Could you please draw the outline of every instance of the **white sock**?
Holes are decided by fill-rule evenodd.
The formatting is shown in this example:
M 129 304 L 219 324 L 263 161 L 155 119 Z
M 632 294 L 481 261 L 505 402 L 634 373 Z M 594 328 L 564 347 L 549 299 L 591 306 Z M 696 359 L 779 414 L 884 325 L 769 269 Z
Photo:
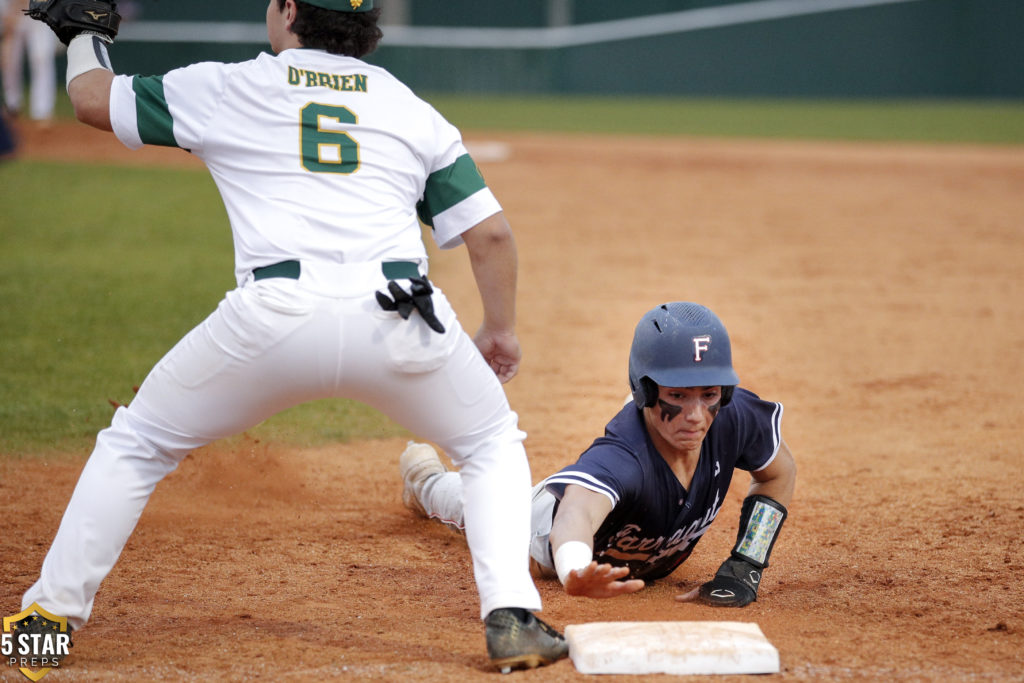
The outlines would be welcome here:
M 429 477 L 423 484 L 417 496 L 430 518 L 438 520 L 453 529 L 460 532 L 464 531 L 464 515 L 461 477 L 458 472 L 449 471 Z

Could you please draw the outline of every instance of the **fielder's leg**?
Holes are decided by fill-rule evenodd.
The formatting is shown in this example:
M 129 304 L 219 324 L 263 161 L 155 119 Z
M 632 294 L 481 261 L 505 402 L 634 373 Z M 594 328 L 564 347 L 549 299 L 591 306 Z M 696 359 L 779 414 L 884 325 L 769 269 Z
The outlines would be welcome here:
M 13 115 L 19 114 L 22 106 L 23 76 L 23 63 L 25 47 L 25 33 L 23 24 L 28 24 L 30 20 L 26 19 L 15 22 L 15 25 L 0 45 L 0 67 L 2 67 L 2 75 L 5 107 Z
M 532 610 L 541 609 L 540 597 L 528 572 L 531 477 L 523 443 L 526 434 L 517 428 L 517 416 L 510 408 L 500 383 L 469 337 L 453 318 L 443 321 L 448 331 L 443 335 L 428 331 L 440 343 L 453 345 L 438 368 L 425 372 L 380 371 L 366 377 L 365 395 L 358 396 L 410 430 L 441 447 L 452 458 L 461 478 L 465 532 L 474 563 L 474 574 L 481 600 L 481 617 L 499 607 L 520 607 Z M 367 339 L 365 353 L 386 353 L 386 344 Z M 414 315 L 402 325 L 427 327 L 423 321 Z M 443 309 L 435 294 L 435 310 Z
M 542 603 L 529 571 L 531 477 L 517 415 L 511 410 L 501 384 L 469 336 L 462 329 L 440 291 L 435 289 L 434 308 L 447 330 L 443 335 L 430 331 L 420 317 L 413 315 L 408 320 L 382 319 L 377 329 L 364 338 L 347 339 L 344 344 L 360 357 L 379 357 L 390 371 L 361 374 L 359 367 L 349 367 L 348 380 L 358 393 L 357 397 L 382 411 L 413 432 L 442 447 L 458 469 L 461 483 L 465 532 L 472 558 L 491 661 L 500 668 L 532 667 L 548 663 L 568 654 L 564 638 L 533 615 Z M 389 343 L 390 338 L 409 344 Z
M 27 27 L 26 46 L 29 60 L 30 76 L 29 116 L 36 121 L 46 121 L 52 118 L 56 102 L 57 89 L 56 58 L 56 51 L 59 43 L 57 37 L 47 25 L 38 21 L 31 21 Z
M 43 563 L 39 579 L 23 596 L 22 609 L 34 603 L 55 614 L 67 617 L 69 625 L 78 631 L 88 620 L 99 585 L 111 570 L 136 524 L 157 482 L 176 467 L 179 461 L 175 455 L 157 452 L 150 443 L 139 437 L 133 419 L 125 408 L 118 408 L 110 427 L 99 433 L 93 453 L 82 472 L 52 545 Z
M 79 629 L 88 621 L 98 587 L 114 566 L 156 486 L 191 451 L 214 440 L 245 430 L 297 401 L 303 389 L 288 385 L 288 381 L 316 374 L 315 368 L 304 373 L 284 362 L 290 357 L 308 365 L 314 354 L 289 347 L 289 343 L 305 344 L 301 331 L 310 317 L 299 311 L 282 311 L 284 303 L 276 302 L 277 310 L 265 307 L 253 293 L 235 289 L 211 316 L 183 338 L 150 372 L 130 406 L 118 408 L 110 426 L 98 434 L 96 446 L 79 479 L 38 579 L 23 596 L 23 609 L 35 602 L 54 614 L 67 617 L 72 628 Z M 305 336 L 322 337 L 321 329 Z

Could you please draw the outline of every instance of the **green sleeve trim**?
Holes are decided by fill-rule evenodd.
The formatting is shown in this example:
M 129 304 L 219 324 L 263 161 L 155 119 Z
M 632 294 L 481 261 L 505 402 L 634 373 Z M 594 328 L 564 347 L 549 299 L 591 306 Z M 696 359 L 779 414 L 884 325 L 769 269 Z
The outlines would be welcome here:
M 132 86 L 136 96 L 136 111 L 138 131 L 143 143 L 173 147 L 179 146 L 173 135 L 173 120 L 170 114 L 164 92 L 162 76 L 135 76 L 132 80 Z
M 425 224 L 433 225 L 432 218 L 450 208 L 487 186 L 475 163 L 467 153 L 456 159 L 452 164 L 429 175 L 427 179 L 423 198 L 417 206 L 417 212 Z
M 433 228 L 433 218 L 426 204 L 425 200 L 420 200 L 416 205 L 416 211 L 419 218 L 422 223 L 432 228 Z

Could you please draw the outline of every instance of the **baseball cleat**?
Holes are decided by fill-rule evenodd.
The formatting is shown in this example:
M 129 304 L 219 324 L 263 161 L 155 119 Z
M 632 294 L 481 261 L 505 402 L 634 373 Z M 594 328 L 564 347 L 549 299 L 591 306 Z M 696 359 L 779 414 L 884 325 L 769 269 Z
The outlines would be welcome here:
M 420 516 L 427 517 L 427 512 L 418 498 L 423 485 L 430 477 L 448 471 L 440 459 L 435 449 L 429 445 L 410 441 L 406 449 L 400 457 L 400 472 L 403 482 L 403 491 L 402 498 L 405 506 Z
M 487 648 L 492 665 L 503 673 L 509 673 L 512 669 L 534 668 L 552 663 L 568 654 L 568 644 L 563 636 L 528 610 L 517 608 L 499 608 L 489 613 L 485 620 L 485 628 Z

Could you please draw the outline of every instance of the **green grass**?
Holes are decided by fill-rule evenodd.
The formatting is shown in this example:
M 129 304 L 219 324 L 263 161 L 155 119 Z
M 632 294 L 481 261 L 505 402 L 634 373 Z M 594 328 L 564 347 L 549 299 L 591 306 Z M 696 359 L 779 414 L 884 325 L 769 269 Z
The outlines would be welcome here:
M 0 280 L 0 455 L 83 449 L 110 420 L 113 401 L 127 403 L 151 366 L 184 334 L 208 314 L 234 282 L 230 232 L 220 197 L 206 171 L 132 168 L 18 161 L 0 164 L 0 247 L 4 256 Z M 622 134 L 1024 144 L 1024 102 L 832 102 L 634 98 L 428 96 L 428 100 L 464 130 L 527 130 Z M 370 409 L 349 401 L 322 401 L 289 410 L 252 432 L 301 445 L 348 439 L 399 435 L 403 430 Z M 72 117 L 65 94 L 57 105 L 60 118 Z
M 638 135 L 802 139 L 868 141 L 1024 144 L 1024 100 L 809 100 L 801 99 L 545 96 L 453 95 L 424 93 L 423 97 L 460 128 L 466 130 L 538 131 Z M 62 90 L 57 105 L 58 118 L 73 118 L 71 106 Z
M 1024 144 L 1024 102 L 912 101 L 847 101 L 728 99 L 553 97 L 485 97 L 440 95 L 427 97 L 442 113 L 464 130 L 536 130 L 541 131 L 714 137 L 810 139 Z
M 1024 101 L 867 100 L 731 99 L 652 97 L 523 96 L 484 96 L 428 94 L 423 96 L 456 125 L 465 130 L 502 130 L 715 137 L 1005 144 L 1024 144 Z M 73 118 L 66 95 L 58 99 L 58 117 Z
M 223 293 L 234 286 L 231 238 L 224 207 L 206 171 L 126 168 L 19 161 L 0 165 L 0 191 L 4 208 L 0 216 L 0 240 L 4 255 L 0 281 L 0 455 L 83 449 L 109 421 L 114 409 L 110 402 L 128 403 L 148 371 L 177 340 L 215 308 Z M 286 412 L 253 431 L 304 444 L 355 437 L 395 435 L 402 431 L 377 413 L 353 402 L 323 401 Z

